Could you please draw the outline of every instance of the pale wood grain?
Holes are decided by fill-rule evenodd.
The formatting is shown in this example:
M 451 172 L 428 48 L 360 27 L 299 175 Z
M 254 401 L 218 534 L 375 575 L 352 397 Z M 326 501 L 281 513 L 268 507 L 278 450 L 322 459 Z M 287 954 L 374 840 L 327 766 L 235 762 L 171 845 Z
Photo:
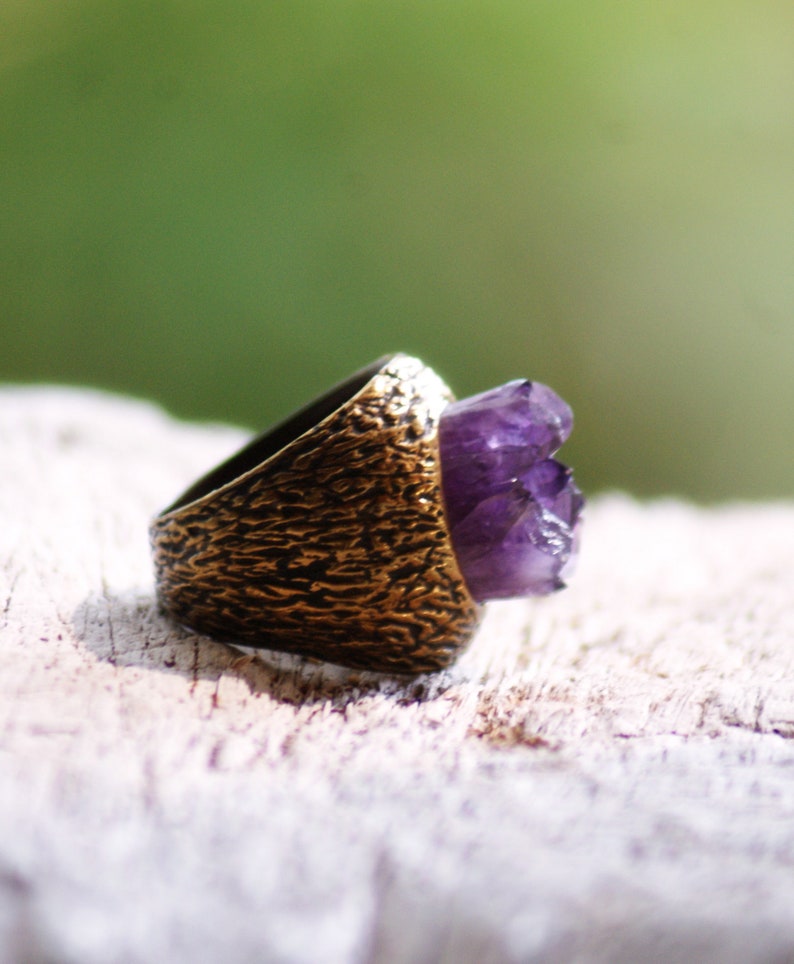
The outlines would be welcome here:
M 144 404 L 76 390 L 6 388 L 0 396 L 0 959 L 90 962 L 137 961 L 782 961 L 794 959 L 794 510 L 792 504 L 698 508 L 671 501 L 642 505 L 620 496 L 592 500 L 580 567 L 570 589 L 550 599 L 494 605 L 472 647 L 451 671 L 407 683 L 267 653 L 252 657 L 169 625 L 154 608 L 147 536 L 148 518 L 244 438 L 239 430 L 181 425 Z

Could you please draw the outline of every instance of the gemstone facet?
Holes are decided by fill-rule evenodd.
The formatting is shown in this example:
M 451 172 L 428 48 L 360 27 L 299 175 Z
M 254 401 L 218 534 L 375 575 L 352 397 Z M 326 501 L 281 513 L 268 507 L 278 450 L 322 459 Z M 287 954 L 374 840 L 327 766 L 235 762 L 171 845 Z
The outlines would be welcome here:
M 480 603 L 490 599 L 543 594 L 560 589 L 576 555 L 583 498 L 574 483 L 570 469 L 550 457 L 569 436 L 574 421 L 569 406 L 549 388 L 541 383 L 520 380 L 448 405 L 440 418 L 439 437 L 443 493 L 453 547 L 463 576 L 473 598 Z

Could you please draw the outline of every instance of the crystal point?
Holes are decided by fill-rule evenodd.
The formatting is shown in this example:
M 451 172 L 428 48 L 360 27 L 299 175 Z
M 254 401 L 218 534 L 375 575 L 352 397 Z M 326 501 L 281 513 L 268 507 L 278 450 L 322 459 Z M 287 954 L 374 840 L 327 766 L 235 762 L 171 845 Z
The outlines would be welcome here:
M 549 388 L 537 382 L 516 381 L 449 405 L 441 417 L 439 431 L 443 492 L 453 546 L 466 584 L 476 601 L 548 593 L 562 587 L 578 547 L 578 530 L 583 498 L 573 481 L 570 469 L 550 457 L 569 436 L 574 421 L 570 407 Z

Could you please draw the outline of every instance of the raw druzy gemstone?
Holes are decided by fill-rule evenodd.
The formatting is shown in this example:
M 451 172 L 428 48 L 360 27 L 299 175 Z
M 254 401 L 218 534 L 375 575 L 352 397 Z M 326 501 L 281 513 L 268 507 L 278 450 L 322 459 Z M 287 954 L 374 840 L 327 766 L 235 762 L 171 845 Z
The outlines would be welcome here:
M 570 407 L 545 385 L 527 381 L 516 381 L 447 406 L 440 420 L 439 435 L 443 491 L 453 547 L 463 576 L 475 601 L 550 593 L 564 586 L 564 577 L 575 556 L 578 543 L 578 524 L 584 499 L 573 482 L 570 469 L 550 457 L 569 436 L 573 422 Z

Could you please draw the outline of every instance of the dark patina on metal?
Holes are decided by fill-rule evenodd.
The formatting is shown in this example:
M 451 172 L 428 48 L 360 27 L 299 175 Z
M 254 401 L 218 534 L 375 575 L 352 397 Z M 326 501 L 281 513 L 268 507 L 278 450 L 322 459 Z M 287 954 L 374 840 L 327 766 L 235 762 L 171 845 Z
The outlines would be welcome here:
M 179 623 L 218 639 L 299 654 L 362 669 L 415 674 L 444 668 L 467 646 L 481 615 L 463 580 L 450 539 L 441 489 L 438 423 L 452 393 L 433 371 L 413 357 L 398 354 L 379 360 L 249 445 L 198 481 L 153 521 L 150 531 L 159 600 L 164 610 Z

